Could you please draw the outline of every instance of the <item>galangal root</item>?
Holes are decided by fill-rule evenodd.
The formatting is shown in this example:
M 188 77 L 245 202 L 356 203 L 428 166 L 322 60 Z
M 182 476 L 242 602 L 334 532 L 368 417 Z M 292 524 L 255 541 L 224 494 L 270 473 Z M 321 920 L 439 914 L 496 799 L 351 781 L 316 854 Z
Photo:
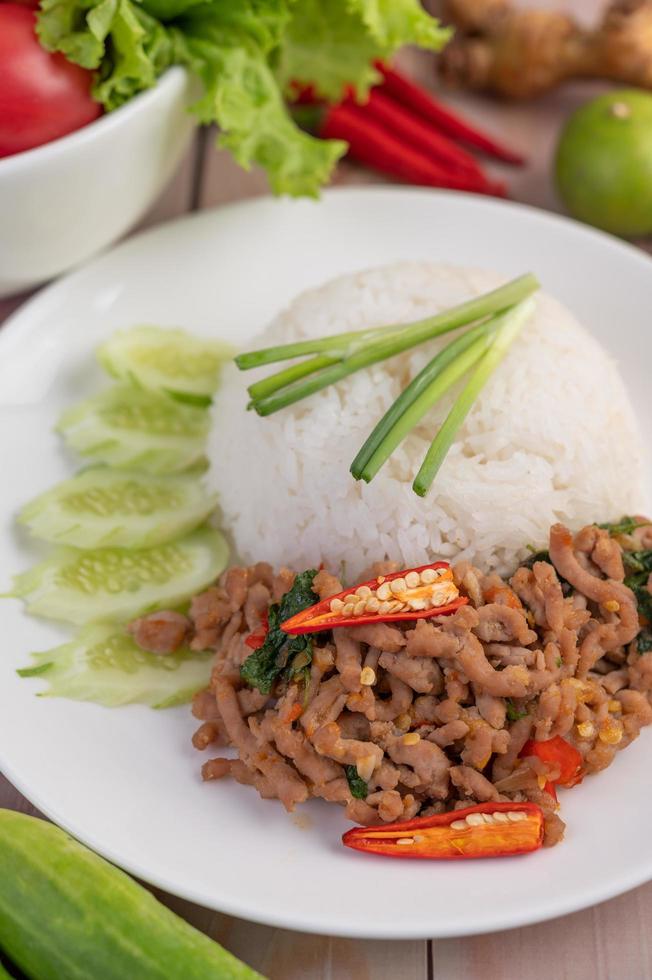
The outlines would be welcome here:
M 454 86 L 491 92 L 510 99 L 526 99 L 540 95 L 566 80 L 574 78 L 606 79 L 644 88 L 652 88 L 652 0 L 616 0 L 608 8 L 600 26 L 592 31 L 585 30 L 570 16 L 560 11 L 542 10 L 516 10 L 508 0 L 446 0 L 446 18 L 457 27 L 456 35 L 440 55 L 439 72 L 444 81 Z

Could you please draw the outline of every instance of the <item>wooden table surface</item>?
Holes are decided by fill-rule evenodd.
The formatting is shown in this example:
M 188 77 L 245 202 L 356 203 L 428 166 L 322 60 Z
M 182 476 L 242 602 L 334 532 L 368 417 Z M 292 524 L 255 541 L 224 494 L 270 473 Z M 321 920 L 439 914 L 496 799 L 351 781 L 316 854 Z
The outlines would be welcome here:
M 473 980 L 482 976 L 482 980 L 652 980 L 652 939 L 647 936 L 652 922 L 652 883 L 592 909 L 539 925 L 465 939 L 409 941 L 361 941 L 313 936 L 253 924 L 198 907 L 168 895 L 160 895 L 165 903 L 272 980 Z M 598 90 L 593 85 L 575 84 L 532 105 L 502 106 L 476 97 L 450 96 L 448 101 L 527 152 L 530 163 L 525 169 L 490 168 L 508 178 L 513 199 L 557 210 L 548 171 L 560 123 L 569 111 Z M 267 193 L 264 177 L 260 172 L 243 173 L 227 154 L 214 148 L 212 133 L 201 133 L 171 184 L 139 227 L 143 228 L 187 212 Z M 29 803 L 0 775 L 0 806 L 35 812 Z M 379 179 L 345 162 L 340 167 L 334 183 L 367 184 Z M 430 59 L 408 53 L 409 68 L 424 80 L 433 81 Z M 27 298 L 23 296 L 0 301 L 0 323 Z M 497 901 L 501 886 L 497 880 Z

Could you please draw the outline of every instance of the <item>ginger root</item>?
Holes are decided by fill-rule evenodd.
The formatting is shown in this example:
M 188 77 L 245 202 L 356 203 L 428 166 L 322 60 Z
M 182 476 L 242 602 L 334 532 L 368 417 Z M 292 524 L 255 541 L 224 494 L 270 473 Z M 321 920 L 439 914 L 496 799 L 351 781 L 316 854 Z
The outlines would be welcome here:
M 459 30 L 439 57 L 439 72 L 444 81 L 454 86 L 489 91 L 510 99 L 526 99 L 541 95 L 563 81 L 573 78 L 599 78 L 652 89 L 652 0 L 615 0 L 607 10 L 600 26 L 594 31 L 586 31 L 571 17 L 559 11 L 514 9 L 508 0 L 447 0 L 446 9 L 447 19 Z

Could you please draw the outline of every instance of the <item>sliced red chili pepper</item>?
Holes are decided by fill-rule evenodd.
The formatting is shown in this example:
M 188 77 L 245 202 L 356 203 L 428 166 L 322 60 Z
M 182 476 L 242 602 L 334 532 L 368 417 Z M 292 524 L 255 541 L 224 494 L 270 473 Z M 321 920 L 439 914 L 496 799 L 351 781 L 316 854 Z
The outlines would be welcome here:
M 401 571 L 369 580 L 325 599 L 308 608 L 281 624 L 281 630 L 291 634 L 300 634 L 347 626 L 353 626 L 371 623 L 411 620 L 442 615 L 453 612 L 469 600 L 461 596 L 455 585 L 450 567 L 445 561 L 431 564 Z
M 547 792 L 553 799 L 558 804 L 558 799 L 556 791 L 556 787 L 555 783 L 547 781 L 543 788 L 545 792 Z
M 559 777 L 554 780 L 555 785 L 566 787 L 572 787 L 582 782 L 584 775 L 582 768 L 583 759 L 579 751 L 567 741 L 560 736 L 556 736 L 550 739 L 542 741 L 529 740 L 524 746 L 520 753 L 521 757 L 535 756 L 544 762 L 553 764 L 559 771 Z
M 344 845 L 365 852 L 403 858 L 422 858 L 448 860 L 507 856 L 531 852 L 543 846 L 544 820 L 542 809 L 533 803 L 502 803 L 488 802 L 464 809 L 412 820 L 379 826 L 353 828 L 342 836 Z
M 246 637 L 244 641 L 247 646 L 253 650 L 256 650 L 263 646 L 268 632 L 268 616 L 266 612 L 261 616 L 261 623 L 259 627 Z

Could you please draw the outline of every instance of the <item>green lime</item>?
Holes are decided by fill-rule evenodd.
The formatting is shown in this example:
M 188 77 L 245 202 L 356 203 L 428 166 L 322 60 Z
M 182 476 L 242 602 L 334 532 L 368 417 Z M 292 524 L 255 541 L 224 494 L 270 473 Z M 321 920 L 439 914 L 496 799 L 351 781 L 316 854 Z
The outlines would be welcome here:
M 624 89 L 601 96 L 578 109 L 567 122 L 562 132 L 557 151 L 555 168 L 558 192 L 568 211 L 575 217 L 605 230 L 624 237 L 652 234 L 652 94 L 637 89 Z

